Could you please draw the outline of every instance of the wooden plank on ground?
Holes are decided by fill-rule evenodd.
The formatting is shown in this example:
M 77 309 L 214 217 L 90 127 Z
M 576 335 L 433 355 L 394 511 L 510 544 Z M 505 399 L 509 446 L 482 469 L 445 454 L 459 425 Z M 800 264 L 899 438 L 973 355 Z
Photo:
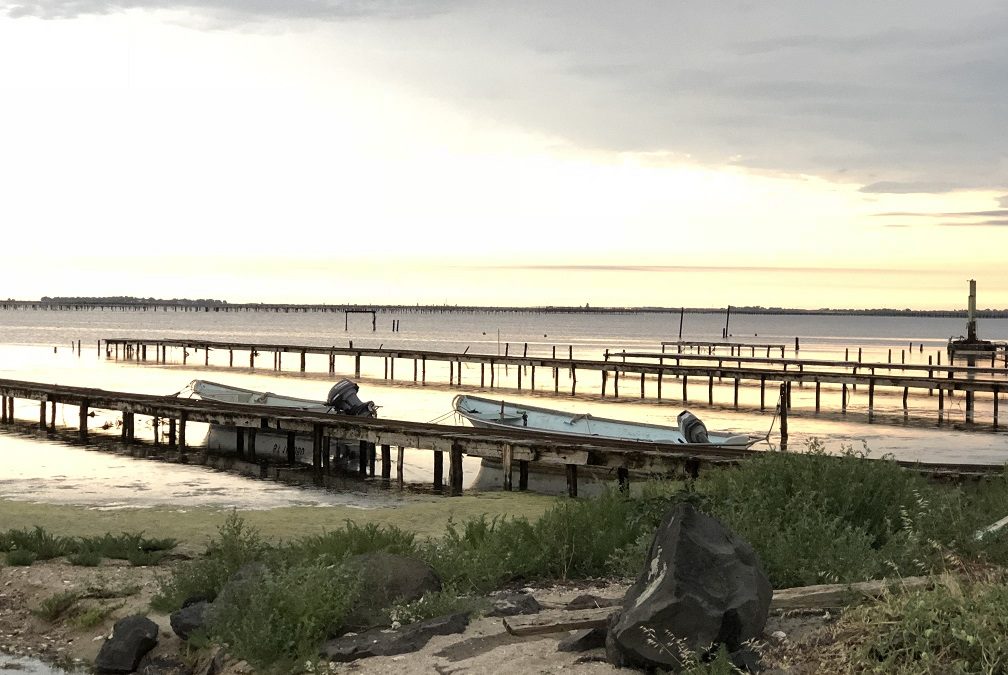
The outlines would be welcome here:
M 887 590 L 904 591 L 928 587 L 936 582 L 937 577 L 910 577 L 901 579 L 868 581 L 850 584 L 831 584 L 774 590 L 770 610 L 815 609 L 841 607 L 859 603 L 869 598 L 878 596 Z M 575 630 L 605 627 L 611 614 L 620 608 L 602 607 L 593 609 L 574 611 L 550 611 L 532 615 L 507 617 L 502 620 L 508 633 L 518 636 L 527 636 Z

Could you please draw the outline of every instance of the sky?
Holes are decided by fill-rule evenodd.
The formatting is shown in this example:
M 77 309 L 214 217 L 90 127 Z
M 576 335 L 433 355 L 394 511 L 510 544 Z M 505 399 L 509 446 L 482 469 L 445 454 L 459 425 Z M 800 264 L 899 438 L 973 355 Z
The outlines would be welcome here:
M 167 0 L 0 2 L 0 297 L 111 295 L 210 297 L 232 301 L 546 305 L 963 308 L 970 278 L 978 280 L 978 307 L 1008 308 L 1008 279 L 1003 262 L 1008 247 L 1008 59 L 1008 6 L 1001 2 L 644 2 L 505 2 L 442 0 L 216 0 L 194 4 Z

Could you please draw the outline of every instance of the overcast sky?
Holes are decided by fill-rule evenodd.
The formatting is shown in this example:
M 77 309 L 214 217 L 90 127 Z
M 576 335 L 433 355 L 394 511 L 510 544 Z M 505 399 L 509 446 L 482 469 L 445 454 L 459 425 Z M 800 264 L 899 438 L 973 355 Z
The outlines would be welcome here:
M 76 2 L 0 3 L 0 219 L 19 242 L 3 254 L 20 273 L 55 267 L 52 277 L 10 282 L 12 296 L 118 292 L 160 296 L 211 295 L 238 300 L 485 302 L 705 305 L 961 306 L 965 279 L 976 277 L 992 306 L 1008 306 L 1008 278 L 1000 271 L 1008 221 L 1008 5 L 997 2 L 508 2 L 414 1 L 362 2 Z M 668 267 L 696 267 L 696 303 L 671 297 L 661 280 Z

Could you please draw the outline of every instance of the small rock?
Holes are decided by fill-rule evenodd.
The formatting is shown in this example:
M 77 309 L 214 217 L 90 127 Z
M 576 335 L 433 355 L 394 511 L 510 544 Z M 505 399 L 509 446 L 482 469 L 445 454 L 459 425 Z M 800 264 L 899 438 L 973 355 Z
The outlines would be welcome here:
M 328 641 L 323 647 L 320 654 L 323 658 L 337 662 L 349 662 L 358 659 L 376 655 L 391 656 L 416 651 L 424 647 L 433 635 L 445 635 L 464 632 L 470 619 L 468 613 L 459 613 L 410 624 L 397 631 L 376 628 L 358 634 L 348 635 Z
M 580 652 L 604 647 L 606 639 L 606 629 L 602 628 L 594 628 L 577 631 L 560 641 L 556 651 L 565 652 Z
M 779 643 L 783 643 L 787 641 L 787 636 L 785 632 L 780 630 L 772 632 L 771 637 L 772 639 Z
M 531 594 L 511 593 L 493 599 L 493 606 L 485 615 L 489 617 L 500 617 L 531 614 L 538 613 L 542 608 L 541 606 Z
M 578 596 L 566 604 L 565 608 L 568 610 L 581 610 L 619 606 L 622 602 L 622 598 L 605 598 L 589 594 L 584 594 Z

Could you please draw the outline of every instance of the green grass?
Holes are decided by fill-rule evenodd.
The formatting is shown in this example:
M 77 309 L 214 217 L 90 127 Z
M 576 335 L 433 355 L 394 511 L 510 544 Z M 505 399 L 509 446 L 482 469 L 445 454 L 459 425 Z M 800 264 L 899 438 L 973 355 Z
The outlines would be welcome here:
M 14 549 L 6 552 L 5 557 L 7 564 L 11 566 L 30 566 L 36 561 L 37 555 L 32 551 L 20 549 Z

